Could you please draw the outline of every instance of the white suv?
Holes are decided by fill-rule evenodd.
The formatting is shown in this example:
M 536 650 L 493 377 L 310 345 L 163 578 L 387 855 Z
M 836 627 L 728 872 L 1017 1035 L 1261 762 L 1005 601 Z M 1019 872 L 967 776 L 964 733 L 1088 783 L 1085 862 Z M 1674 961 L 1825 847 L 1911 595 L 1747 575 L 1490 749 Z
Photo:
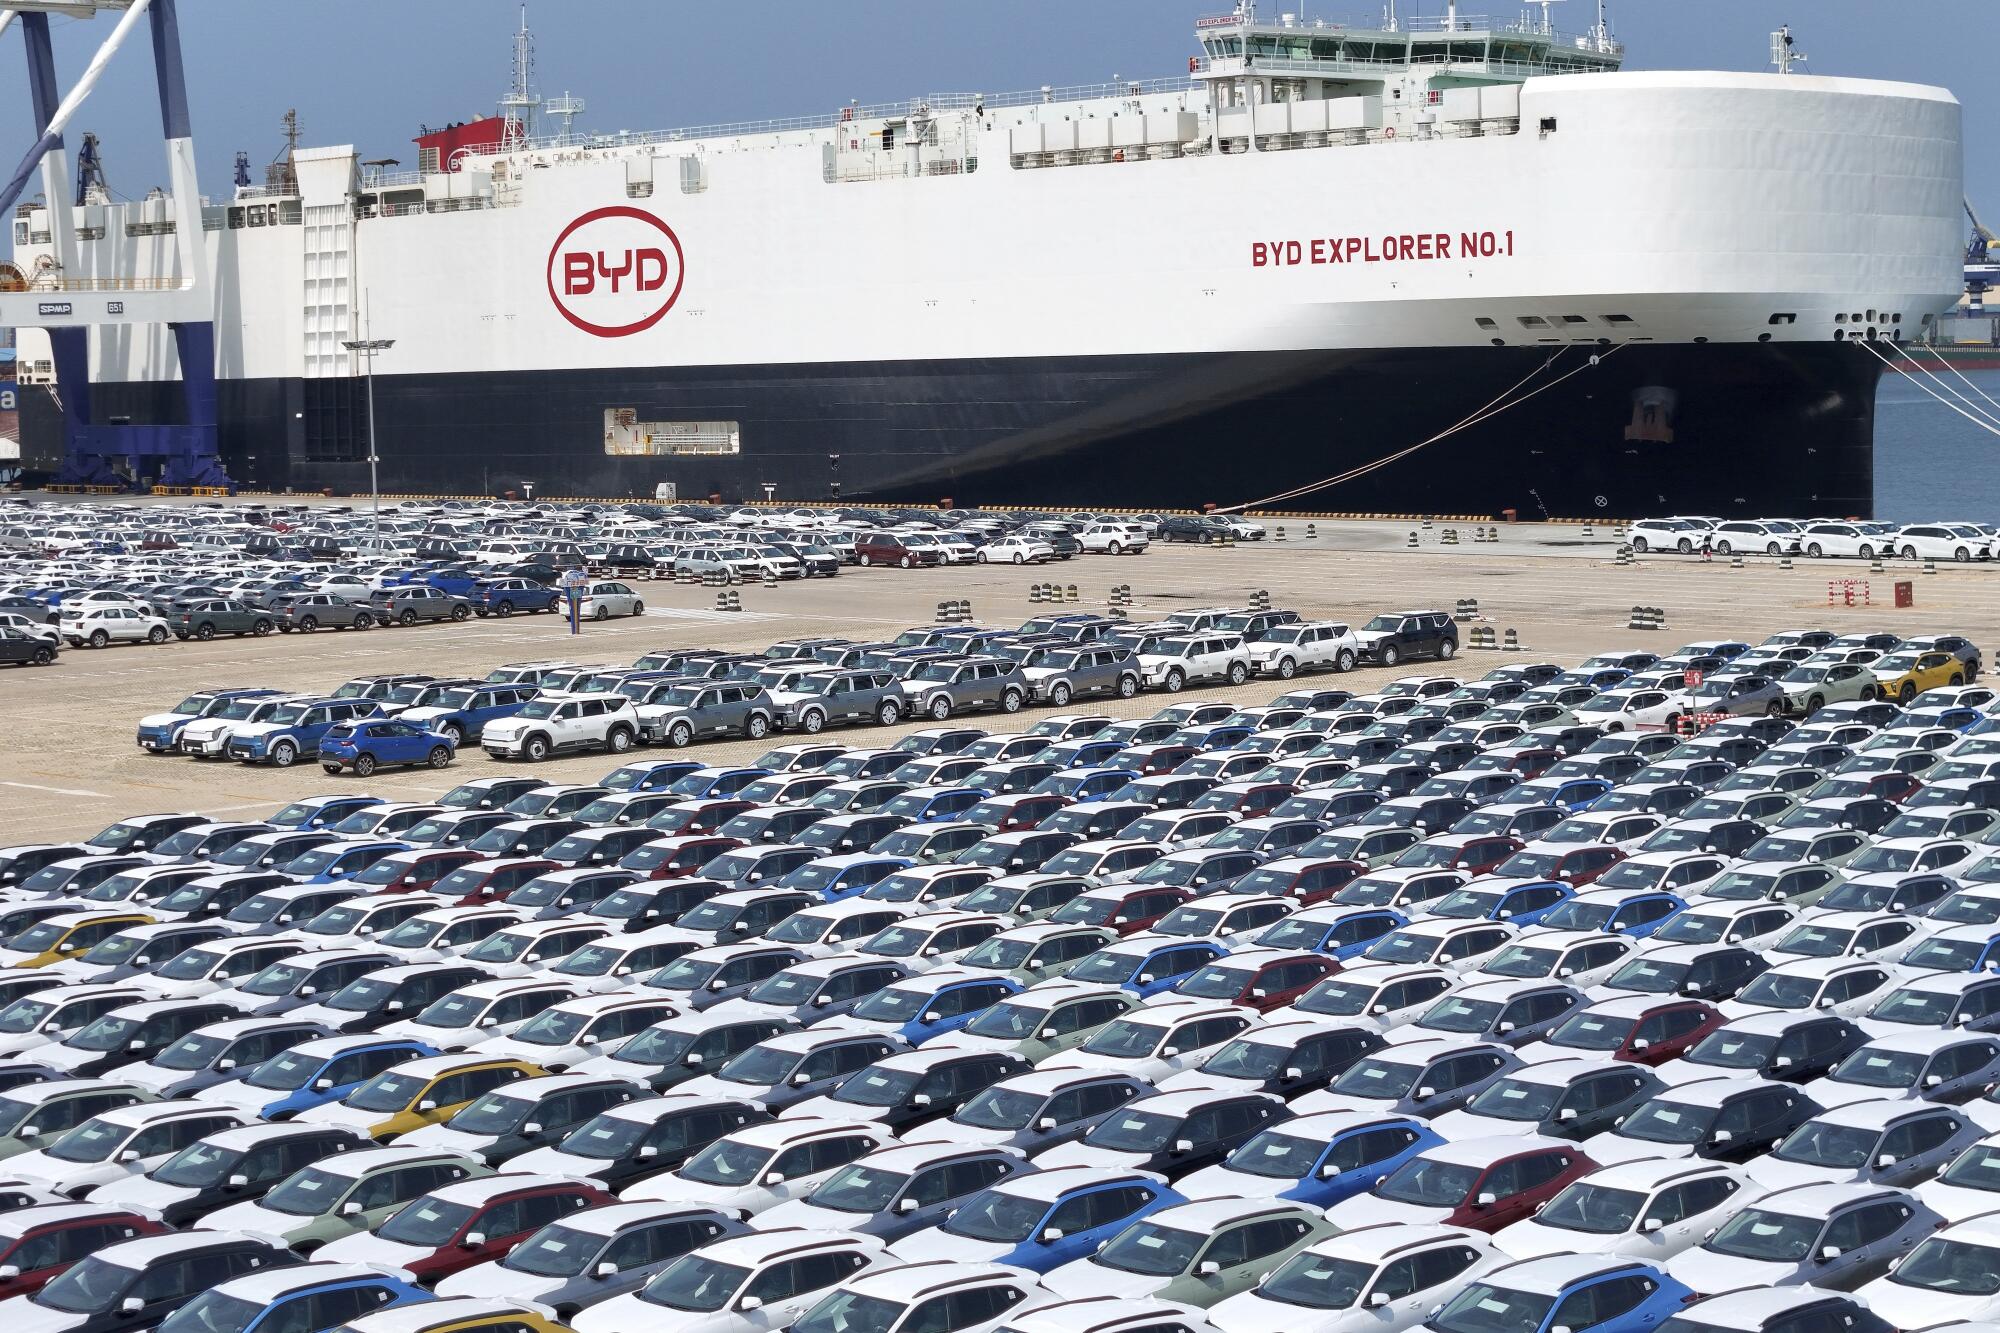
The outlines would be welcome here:
M 531 700 L 519 713 L 488 723 L 479 740 L 484 751 L 495 757 L 519 757 L 536 763 L 559 751 L 603 749 L 615 754 L 629 752 L 638 737 L 640 723 L 632 700 L 617 694 L 547 694 Z
M 1224 680 L 1233 685 L 1240 685 L 1248 678 L 1251 664 L 1248 648 L 1241 636 L 1210 631 L 1160 640 L 1138 658 L 1146 685 L 1177 692 L 1191 682 Z
M 1134 522 L 1118 522 L 1106 521 L 1090 525 L 1077 535 L 1084 552 L 1117 555 L 1127 552 L 1140 553 L 1147 549 L 1151 540 L 1144 525 Z
M 1288 679 L 1303 670 L 1330 669 L 1342 672 L 1352 670 L 1360 653 L 1360 642 L 1350 626 L 1342 622 L 1316 621 L 1273 626 L 1258 640 L 1248 645 L 1249 660 L 1255 673 Z
M 105 647 L 112 642 L 145 642 L 159 644 L 168 638 L 169 630 L 165 619 L 130 606 L 110 604 L 97 604 L 72 611 L 65 608 L 61 616 L 60 627 L 64 640 L 73 646 Z

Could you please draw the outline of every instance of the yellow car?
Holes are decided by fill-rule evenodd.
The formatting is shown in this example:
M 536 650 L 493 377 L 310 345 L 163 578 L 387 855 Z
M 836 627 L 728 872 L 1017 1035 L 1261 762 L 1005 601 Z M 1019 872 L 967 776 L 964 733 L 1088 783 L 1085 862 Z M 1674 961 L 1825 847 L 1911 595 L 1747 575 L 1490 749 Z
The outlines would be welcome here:
M 1924 651 L 1898 651 L 1869 664 L 1869 669 L 1876 679 L 1879 697 L 1905 704 L 1922 692 L 1933 688 L 1964 683 L 1964 666 L 1953 653 L 1928 649 Z
M 61 913 L 43 919 L 12 938 L 0 952 L 0 967 L 19 968 L 39 968 L 80 955 L 115 934 L 135 927 L 154 923 L 152 916 L 127 910 L 97 910 Z
M 481 1297 L 458 1296 L 401 1306 L 362 1315 L 343 1326 L 339 1333 L 572 1333 L 569 1327 L 554 1320 L 553 1311 L 532 1303 Z
M 416 1058 L 394 1065 L 361 1085 L 340 1102 L 323 1104 L 299 1112 L 298 1121 L 336 1125 L 360 1131 L 379 1141 L 387 1141 L 427 1125 L 442 1123 L 484 1093 L 521 1079 L 545 1075 L 547 1071 L 524 1061 L 469 1052 Z

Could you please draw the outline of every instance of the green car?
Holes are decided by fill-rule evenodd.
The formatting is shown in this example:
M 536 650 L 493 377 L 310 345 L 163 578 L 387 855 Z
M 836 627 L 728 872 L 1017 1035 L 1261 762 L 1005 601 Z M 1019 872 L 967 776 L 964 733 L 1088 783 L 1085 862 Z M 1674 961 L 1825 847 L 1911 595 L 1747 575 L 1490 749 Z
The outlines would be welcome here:
M 275 617 L 268 611 L 226 598 L 204 598 L 175 604 L 163 614 L 169 628 L 183 641 L 191 638 L 209 640 L 220 634 L 265 636 L 275 628 Z
M 1812 907 L 1842 881 L 1832 869 L 1809 860 L 1743 863 L 1708 882 L 1701 890 L 1701 898 L 1731 901 L 1761 901 L 1780 902 L 1796 908 Z
M 320 1160 L 293 1173 L 258 1200 L 234 1204 L 207 1216 L 197 1224 L 201 1229 L 238 1230 L 277 1238 L 304 1257 L 330 1241 L 373 1229 L 410 1201 L 457 1180 L 492 1174 L 486 1166 L 456 1151 L 394 1145 L 355 1151 Z
M 1086 957 L 1118 939 L 1116 933 L 1103 927 L 1041 923 L 1015 927 L 990 937 L 962 958 L 962 966 L 1003 975 L 1026 987 L 1062 977 Z
M 107 1079 L 63 1079 L 13 1088 L 0 1097 L 0 1159 L 47 1147 L 68 1131 L 105 1112 L 135 1103 L 159 1100 L 155 1094 L 128 1083 Z
M 1043 1277 L 1042 1284 L 1068 1300 L 1104 1297 L 1166 1301 L 1202 1308 L 1254 1287 L 1263 1277 L 1300 1250 L 1339 1233 L 1318 1210 L 1298 1203 L 1275 1199 L 1208 1198 L 1165 1208 L 1129 1225 L 1088 1257 L 1058 1267 Z
M 990 1007 L 965 1027 L 943 1039 L 941 1045 L 1013 1052 L 1032 1063 L 1085 1042 L 1100 1028 L 1138 1006 L 1139 999 L 1122 990 L 1056 979 L 1032 988 Z
M 1341 828 L 1312 839 L 1309 855 L 1324 859 L 1345 859 L 1362 861 L 1372 869 L 1385 866 L 1419 840 L 1420 835 L 1413 830 L 1396 828 Z
M 1793 667 L 1778 678 L 1785 711 L 1788 715 L 1809 716 L 1827 704 L 1872 699 L 1875 687 L 1875 677 L 1863 666 L 1856 663 L 1833 663 L 1829 664 L 1803 664 Z

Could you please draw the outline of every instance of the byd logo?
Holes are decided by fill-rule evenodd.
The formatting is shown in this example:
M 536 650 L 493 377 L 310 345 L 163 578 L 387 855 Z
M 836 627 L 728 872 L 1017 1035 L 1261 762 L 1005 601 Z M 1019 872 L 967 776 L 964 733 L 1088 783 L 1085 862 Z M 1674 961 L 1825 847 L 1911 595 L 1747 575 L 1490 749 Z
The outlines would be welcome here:
M 552 301 L 571 325 L 600 337 L 620 337 L 642 332 L 657 323 L 674 305 L 683 287 L 684 263 L 681 246 L 673 231 L 650 213 L 628 206 L 607 206 L 578 217 L 557 237 L 547 260 L 547 286 Z

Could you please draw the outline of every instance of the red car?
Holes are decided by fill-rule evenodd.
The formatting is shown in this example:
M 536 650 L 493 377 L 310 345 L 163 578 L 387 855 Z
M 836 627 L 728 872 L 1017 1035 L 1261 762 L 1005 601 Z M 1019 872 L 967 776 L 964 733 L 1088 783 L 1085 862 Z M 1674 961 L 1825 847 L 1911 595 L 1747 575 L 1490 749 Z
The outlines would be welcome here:
M 451 899 L 448 905 L 471 906 L 502 901 L 515 890 L 543 874 L 564 868 L 556 862 L 538 857 L 473 860 L 455 869 L 437 882 L 434 891 Z
M 1280 949 L 1249 949 L 1226 955 L 1202 967 L 1173 988 L 1177 994 L 1217 1000 L 1264 1012 L 1292 1003 L 1315 984 L 1340 970 L 1340 962 L 1324 954 Z
M 711 834 L 665 838 L 635 849 L 618 863 L 620 868 L 642 873 L 649 879 L 672 879 L 696 875 L 711 861 L 722 854 L 751 845 L 743 839 Z
M 1532 780 L 1565 757 L 1563 751 L 1550 747 L 1525 747 L 1487 752 L 1466 766 L 1470 771 L 1505 771 L 1517 774 L 1521 781 Z
M 1510 856 L 1494 869 L 1499 875 L 1533 879 L 1556 879 L 1580 888 L 1591 883 L 1613 865 L 1626 858 L 1627 852 L 1612 844 L 1580 844 L 1563 850 L 1522 850 Z
M 533 1232 L 581 1209 L 618 1202 L 615 1197 L 595 1186 L 551 1176 L 503 1174 L 456 1181 L 410 1202 L 375 1229 L 365 1252 L 377 1256 L 385 1249 L 394 1249 L 394 1258 L 381 1260 L 409 1270 L 426 1287 L 449 1274 L 502 1257 Z
M 1192 803 L 1193 809 L 1231 811 L 1249 818 L 1265 815 L 1296 793 L 1292 786 L 1286 783 L 1237 780 L 1213 786 Z
M 351 882 L 372 884 L 380 892 L 429 892 L 460 867 L 484 863 L 478 854 L 463 850 L 412 851 L 390 855 L 361 874 L 374 876 L 365 880 L 359 875 Z
M 1350 882 L 1370 870 L 1365 862 L 1348 859 L 1325 859 L 1305 857 L 1286 857 L 1271 861 L 1227 883 L 1220 891 L 1235 894 L 1255 894 L 1288 897 L 1303 906 L 1311 906 L 1329 900 Z
M 674 834 L 701 834 L 714 833 L 728 820 L 743 812 L 756 808 L 756 802 L 733 798 L 716 798 L 689 801 L 675 805 L 658 813 L 647 821 L 646 827 Z
M 1498 1149 L 1494 1139 L 1468 1139 L 1432 1147 L 1405 1162 L 1370 1192 L 1376 1198 L 1449 1211 L 1437 1223 L 1491 1233 L 1525 1218 L 1579 1177 L 1599 1167 L 1575 1145 L 1525 1136 Z
M 1068 799 L 1059 795 L 1044 793 L 1017 792 L 988 796 L 966 811 L 962 818 L 986 825 L 998 833 L 1022 831 L 1039 827 L 1049 817 L 1070 804 Z
M 1141 777 L 1158 775 L 1172 772 L 1180 765 L 1200 752 L 1196 747 L 1178 743 L 1161 742 L 1154 744 L 1130 746 L 1121 751 L 1109 766 L 1134 771 Z
M 886 532 L 871 532 L 861 536 L 855 543 L 857 563 L 864 566 L 873 564 L 894 565 L 904 568 L 915 566 L 936 566 L 942 561 L 942 553 L 937 547 L 910 547 L 894 534 Z
M 1054 923 L 1102 926 L 1122 937 L 1147 929 L 1175 908 L 1194 896 L 1185 889 L 1124 885 L 1101 888 L 1076 896 L 1047 918 Z
M 168 1229 L 157 1221 L 126 1208 L 87 1203 L 50 1203 L 30 1206 L 8 1213 L 0 1232 L 0 1299 L 33 1295 L 77 1261 L 109 1245 L 137 1237 L 164 1233 Z
M 1542 1039 L 1550 1046 L 1611 1057 L 1615 1059 L 1654 1066 L 1676 1058 L 1727 1020 L 1717 1008 L 1703 1001 L 1665 998 L 1653 995 L 1635 995 L 1599 1002 L 1572 1014 Z

